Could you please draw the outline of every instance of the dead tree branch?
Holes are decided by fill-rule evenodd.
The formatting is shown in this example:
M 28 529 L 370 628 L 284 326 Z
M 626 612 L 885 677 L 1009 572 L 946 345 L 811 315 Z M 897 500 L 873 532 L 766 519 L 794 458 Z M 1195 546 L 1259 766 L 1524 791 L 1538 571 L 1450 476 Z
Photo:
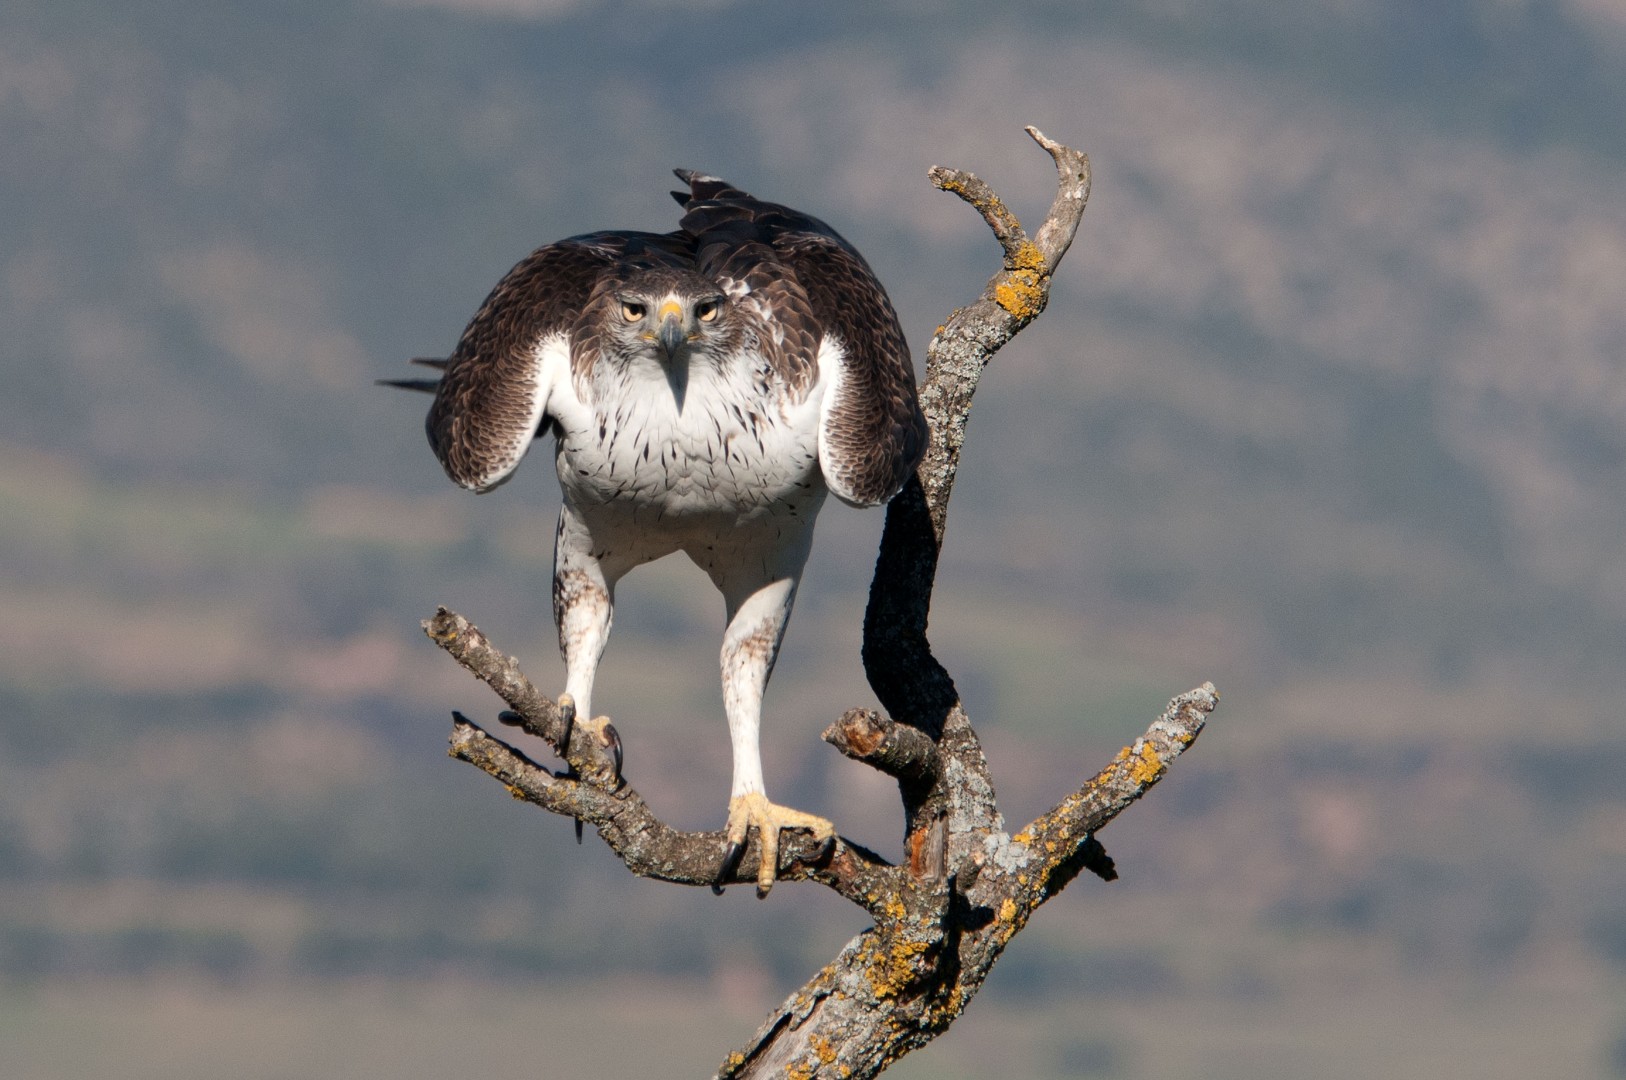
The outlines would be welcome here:
M 1036 909 L 1086 869 L 1110 881 L 1116 870 L 1094 835 L 1164 775 L 1170 763 L 1194 741 L 1219 699 L 1211 683 L 1175 698 L 1148 730 L 1095 776 L 1013 836 L 1005 831 L 984 754 L 948 673 L 933 656 L 926 633 L 933 583 L 970 406 L 982 371 L 996 352 L 1046 307 L 1052 273 L 1072 242 L 1086 203 L 1090 178 L 1086 156 L 1027 129 L 1055 161 L 1058 190 L 1048 215 L 1032 238 L 989 186 L 971 173 L 934 167 L 931 182 L 965 200 L 982 215 L 1002 247 L 1003 264 L 974 303 L 955 312 L 931 340 L 920 398 L 931 427 L 931 443 L 916 476 L 890 504 L 865 618 L 863 659 L 867 676 L 887 714 L 851 709 L 827 729 L 825 739 L 847 756 L 891 775 L 899 784 L 905 818 L 906 856 L 898 866 L 842 838 L 826 853 L 804 836 L 787 834 L 780 849 L 780 879 L 818 881 L 867 910 L 875 923 L 773 1012 L 748 1044 L 722 1063 L 719 1078 L 872 1078 L 894 1060 L 936 1037 L 960 1015 L 1009 941 Z M 555 774 L 457 714 L 450 753 L 499 779 L 515 797 L 591 824 L 634 874 L 690 885 L 713 884 L 724 845 L 723 832 L 684 832 L 665 825 L 617 771 L 593 728 L 565 725 L 556 707 L 467 620 L 443 608 L 423 625 L 431 638 L 509 704 L 501 719 L 547 741 L 570 767 Z M 755 867 L 754 849 L 739 864 Z

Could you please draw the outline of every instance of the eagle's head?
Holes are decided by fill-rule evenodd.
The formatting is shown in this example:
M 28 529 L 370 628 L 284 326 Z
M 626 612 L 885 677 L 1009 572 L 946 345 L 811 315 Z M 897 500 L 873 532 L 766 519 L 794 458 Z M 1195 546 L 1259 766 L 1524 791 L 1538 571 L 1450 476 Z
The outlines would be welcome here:
M 612 290 L 607 335 L 613 343 L 612 351 L 623 358 L 646 358 L 657 362 L 668 372 L 685 366 L 695 356 L 721 352 L 732 342 L 736 329 L 730 308 L 731 302 L 715 282 L 693 270 L 659 267 L 632 274 Z
M 654 380 L 668 385 L 677 409 L 682 410 L 693 372 L 702 366 L 721 371 L 740 348 L 742 324 L 733 302 L 715 281 L 691 269 L 664 266 L 635 270 L 603 286 L 597 307 L 595 382 L 605 379 L 624 388 Z

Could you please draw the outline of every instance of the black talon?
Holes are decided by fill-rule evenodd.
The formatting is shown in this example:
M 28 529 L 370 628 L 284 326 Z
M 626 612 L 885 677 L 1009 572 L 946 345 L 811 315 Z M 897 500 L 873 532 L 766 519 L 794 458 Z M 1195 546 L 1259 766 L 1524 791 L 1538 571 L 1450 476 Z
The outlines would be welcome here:
M 563 735 L 558 749 L 561 756 L 566 759 L 566 766 L 560 778 L 571 780 L 580 780 L 580 775 L 575 765 L 568 760 L 569 741 L 571 736 L 575 711 L 573 702 L 567 696 L 563 695 L 559 705 L 559 711 L 564 728 Z M 583 843 L 583 823 L 581 818 L 573 818 L 573 824 L 576 841 L 579 846 Z
M 739 866 L 745 851 L 745 843 L 737 842 L 730 842 L 725 849 L 722 862 L 715 882 L 712 886 L 712 890 L 715 895 L 721 895 L 728 878 L 732 876 Z
M 559 701 L 558 708 L 562 730 L 558 750 L 559 754 L 568 761 L 570 745 L 576 713 L 574 702 L 565 695 L 561 695 L 565 700 Z
M 583 819 L 579 818 L 573 818 L 576 841 L 579 847 L 583 842 Z M 580 780 L 579 773 L 574 766 L 567 763 L 567 767 L 562 775 L 562 779 L 575 780 Z
M 833 854 L 835 849 L 837 837 L 833 834 L 824 840 L 819 849 L 815 854 L 812 861 L 817 863 L 821 863 L 829 859 Z
M 499 722 L 507 726 L 520 727 L 524 725 L 524 718 L 517 712 L 510 710 L 504 710 L 498 713 L 497 718 Z
M 576 841 L 579 847 L 583 842 L 583 820 L 579 818 L 573 818 Z M 568 764 L 562 775 L 562 779 L 575 780 L 580 780 L 579 771 L 573 766 Z

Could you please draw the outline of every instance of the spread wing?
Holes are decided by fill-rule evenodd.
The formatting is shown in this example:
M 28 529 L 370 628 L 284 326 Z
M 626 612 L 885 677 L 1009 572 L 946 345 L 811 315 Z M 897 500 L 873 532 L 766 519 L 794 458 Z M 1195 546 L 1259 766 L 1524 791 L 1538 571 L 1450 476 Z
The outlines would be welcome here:
M 728 288 L 731 281 L 747 286 L 770 329 L 763 351 L 792 388 L 808 388 L 816 378 L 820 354 L 833 366 L 822 404 L 819 443 L 820 466 L 829 487 L 841 500 L 861 506 L 884 503 L 901 489 L 925 452 L 928 432 L 918 401 L 908 347 L 890 300 L 863 257 L 824 222 L 784 206 L 760 201 L 716 178 L 680 170 L 676 174 L 690 185 L 690 193 L 673 192 L 686 211 L 680 227 L 693 238 L 698 267 Z
M 493 290 L 469 324 L 446 364 L 425 423 L 429 441 L 449 477 L 465 488 L 485 492 L 506 480 L 543 429 L 549 392 L 558 379 L 568 377 L 573 336 L 583 309 L 602 281 L 639 265 L 686 264 L 689 259 L 686 237 L 632 232 L 602 232 L 570 238 L 539 249 L 513 268 Z

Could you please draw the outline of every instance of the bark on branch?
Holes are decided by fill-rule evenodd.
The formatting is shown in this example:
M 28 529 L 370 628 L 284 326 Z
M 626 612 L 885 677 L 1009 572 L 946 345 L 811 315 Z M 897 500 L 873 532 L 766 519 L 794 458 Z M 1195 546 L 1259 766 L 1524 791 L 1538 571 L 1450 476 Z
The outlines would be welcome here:
M 1177 697 L 1148 730 L 1101 771 L 1013 836 L 1005 831 L 984 754 L 947 672 L 932 654 L 925 631 L 938 558 L 972 398 L 985 365 L 1047 304 L 1052 273 L 1072 242 L 1087 200 L 1090 175 L 1086 156 L 1027 128 L 1058 168 L 1057 193 L 1046 219 L 1031 237 L 990 187 L 971 173 L 934 167 L 930 180 L 977 209 L 1001 246 L 1004 262 L 975 303 L 956 311 L 931 340 L 920 398 L 931 428 L 930 446 L 914 480 L 890 503 L 865 619 L 863 658 L 867 677 L 888 715 L 849 709 L 824 735 L 842 753 L 897 779 L 905 818 L 906 856 L 899 866 L 841 837 L 829 852 L 792 833 L 783 837 L 779 879 L 818 881 L 868 911 L 875 922 L 769 1016 L 750 1042 L 723 1062 L 717 1077 L 865 1078 L 940 1034 L 959 1016 L 1007 944 L 1038 908 L 1086 869 L 1110 881 L 1117 873 L 1094 834 L 1148 790 L 1198 735 L 1219 697 L 1210 683 Z M 569 766 L 556 774 L 455 713 L 451 753 L 499 779 L 515 797 L 591 824 L 631 870 L 641 875 L 689 885 L 713 884 L 724 845 L 723 832 L 684 832 L 663 824 L 613 766 L 609 748 L 588 726 L 566 727 L 556 706 L 468 621 L 444 608 L 423 625 L 431 638 L 509 704 L 501 719 L 549 742 Z M 754 849 L 738 865 L 755 868 Z M 730 878 L 744 884 L 754 870 Z

